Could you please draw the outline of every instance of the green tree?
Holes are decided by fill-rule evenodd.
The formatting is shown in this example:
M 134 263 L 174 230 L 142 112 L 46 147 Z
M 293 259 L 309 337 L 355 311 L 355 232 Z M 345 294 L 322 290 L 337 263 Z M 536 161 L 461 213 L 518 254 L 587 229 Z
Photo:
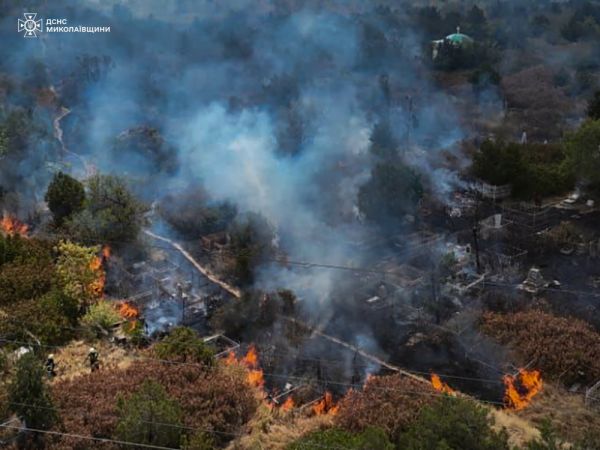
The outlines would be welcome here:
M 392 131 L 388 121 L 382 121 L 375 125 L 371 134 L 370 139 L 371 143 L 370 150 L 373 154 L 385 160 L 392 160 L 397 158 L 399 144 Z
M 56 275 L 58 283 L 65 295 L 78 301 L 81 306 L 86 307 L 100 298 L 102 294 L 103 281 L 105 275 L 99 259 L 97 255 L 100 250 L 99 246 L 89 247 L 80 245 L 67 241 L 62 241 L 57 245 L 57 250 L 59 254 L 56 264 Z
M 85 208 L 71 217 L 67 222 L 67 228 L 81 240 L 89 242 L 127 242 L 135 240 L 144 222 L 144 214 L 146 207 L 131 193 L 123 179 L 112 175 L 96 175 L 88 180 L 87 185 Z
M 195 362 L 204 364 L 211 367 L 214 363 L 214 352 L 206 346 L 204 342 L 193 329 L 186 327 L 177 327 L 172 330 L 170 334 L 155 346 L 155 352 L 158 357 L 162 359 L 177 360 L 188 362 Z
M 47 191 L 45 195 L 45 199 L 57 225 L 61 225 L 63 221 L 74 213 L 81 211 L 84 207 L 85 193 L 82 183 L 70 176 L 61 172 L 57 172 L 54 176 L 48 187 Z
M 177 401 L 170 398 L 162 385 L 154 381 L 145 381 L 135 393 L 128 397 L 120 396 L 117 401 L 117 407 L 120 418 L 116 428 L 116 436 L 120 440 L 142 444 L 176 448 L 180 445 L 182 430 L 182 411 Z
M 0 159 L 8 154 L 9 150 L 9 141 L 8 134 L 6 130 L 3 126 L 0 126 Z
M 255 213 L 248 213 L 234 221 L 229 228 L 229 232 L 231 244 L 231 250 L 235 258 L 235 263 L 234 272 L 240 283 L 244 285 L 252 284 L 255 268 L 260 264 L 273 252 L 274 230 L 267 220 L 262 215 Z
M 417 419 L 399 439 L 398 448 L 408 450 L 509 450 L 507 432 L 497 432 L 492 429 L 492 424 L 488 410 L 472 401 L 455 397 L 443 396 L 433 404 L 422 409 Z
M 317 448 L 332 449 L 342 448 L 349 450 L 392 450 L 395 448 L 386 435 L 380 428 L 368 428 L 363 432 L 355 434 L 336 428 L 332 428 L 307 434 L 287 447 L 290 450 L 297 450 Z
M 360 211 L 370 220 L 381 223 L 398 221 L 403 219 L 406 215 L 414 213 L 417 205 L 423 194 L 423 189 L 419 175 L 409 167 L 399 162 L 397 163 L 379 163 L 372 170 L 370 180 L 359 189 L 358 200 Z
M 9 387 L 9 407 L 11 411 L 23 420 L 28 428 L 47 430 L 56 422 L 57 416 L 50 396 L 44 381 L 45 373 L 44 368 L 33 352 L 29 352 L 21 357 L 18 361 L 16 371 L 12 381 Z
M 588 103 L 587 113 L 588 117 L 594 120 L 600 120 L 600 91 L 598 89 Z
M 467 30 L 465 30 L 469 35 L 478 40 L 484 40 L 487 36 L 488 30 L 488 26 L 487 19 L 483 10 L 476 5 L 473 6 L 466 16 Z
M 578 176 L 596 186 L 600 185 L 600 120 L 591 120 L 586 122 L 576 131 L 567 136 L 565 143 L 567 154 Z

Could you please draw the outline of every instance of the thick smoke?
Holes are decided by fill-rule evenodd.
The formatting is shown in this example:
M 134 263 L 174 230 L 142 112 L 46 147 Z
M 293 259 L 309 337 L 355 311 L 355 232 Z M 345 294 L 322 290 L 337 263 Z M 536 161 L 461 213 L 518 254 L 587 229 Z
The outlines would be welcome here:
M 201 183 L 215 201 L 231 201 L 242 211 L 260 212 L 277 230 L 280 244 L 291 260 L 361 266 L 369 255 L 363 255 L 354 244 L 372 232 L 357 219 L 357 189 L 369 178 L 374 159 L 369 150 L 371 130 L 380 120 L 389 120 L 410 164 L 431 181 L 434 193 L 444 197 L 458 180 L 435 164 L 439 149 L 450 149 L 464 135 L 454 113 L 451 100 L 433 88 L 422 65 L 421 37 L 401 11 L 367 7 L 362 1 L 295 6 L 292 2 L 170 2 L 131 1 L 127 6 L 91 1 L 70 9 L 66 3 L 34 4 L 40 17 L 68 17 L 69 23 L 111 25 L 110 35 L 47 35 L 34 42 L 13 34 L 6 36 L 11 45 L 2 48 L 4 70 L 25 74 L 33 61 L 42 60 L 49 65 L 48 75 L 71 114 L 63 120 L 67 146 L 103 171 L 124 174 L 139 173 L 139 156 L 124 152 L 115 155 L 108 150 L 117 136 L 129 128 L 145 125 L 158 129 L 177 153 L 177 170 L 167 173 L 158 167 L 145 174 L 152 182 L 144 185 L 146 197 L 158 198 L 170 191 Z M 325 304 L 336 283 L 335 271 L 284 267 L 275 264 L 261 269 L 256 285 L 263 288 L 289 287 L 314 303 Z M 21 13 L 17 8 L 2 21 L 2 31 Z M 90 64 L 89 54 L 101 59 Z M 382 89 L 382 77 L 389 81 Z

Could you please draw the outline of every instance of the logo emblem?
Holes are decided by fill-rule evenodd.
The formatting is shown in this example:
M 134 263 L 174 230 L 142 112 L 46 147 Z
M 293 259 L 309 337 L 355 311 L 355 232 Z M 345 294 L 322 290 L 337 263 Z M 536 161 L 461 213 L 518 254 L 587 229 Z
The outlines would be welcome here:
M 18 32 L 24 32 L 24 37 L 37 37 L 37 32 L 42 32 L 42 19 L 36 20 L 37 13 L 23 13 L 25 20 L 18 19 Z

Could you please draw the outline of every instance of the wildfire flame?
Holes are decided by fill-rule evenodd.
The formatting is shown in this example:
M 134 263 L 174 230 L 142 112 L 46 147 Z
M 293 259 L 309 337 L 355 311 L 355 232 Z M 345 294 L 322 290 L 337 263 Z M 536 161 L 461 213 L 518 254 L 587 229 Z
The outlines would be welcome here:
M 0 221 L 0 229 L 7 235 L 11 236 L 18 235 L 23 237 L 27 236 L 28 229 L 28 225 L 24 224 L 14 217 L 5 213 Z
M 283 411 L 288 411 L 294 408 L 295 404 L 292 396 L 288 396 L 284 403 L 281 405 L 280 409 Z
M 102 297 L 104 294 L 104 289 L 106 280 L 106 276 L 105 271 L 103 267 L 103 263 L 107 261 L 111 253 L 111 248 L 107 245 L 103 245 L 101 252 L 101 256 L 94 257 L 90 263 L 90 268 L 95 274 L 95 280 L 91 283 L 90 288 L 93 293 L 98 297 Z
M 251 344 L 245 356 L 238 360 L 237 360 L 234 352 L 230 352 L 225 360 L 226 364 L 230 365 L 234 363 L 238 363 L 244 366 L 248 370 L 247 381 L 251 386 L 263 388 L 264 382 L 263 372 L 258 363 L 258 354 L 255 346 Z
M 119 313 L 123 318 L 128 319 L 134 319 L 138 317 L 139 315 L 139 310 L 133 305 L 127 302 L 120 302 L 119 305 Z
M 336 415 L 339 410 L 339 406 L 334 403 L 332 394 L 328 391 L 326 391 L 322 399 L 313 406 L 313 412 L 317 415 L 329 414 L 330 415 Z
M 91 282 L 90 286 L 90 290 L 98 297 L 102 297 L 104 293 L 105 279 L 105 273 L 102 267 L 102 258 L 95 256 L 91 261 L 89 267 L 93 271 L 95 275 L 95 279 Z
M 232 351 L 231 350 L 228 354 L 227 358 L 224 360 L 226 365 L 231 365 L 237 362 L 237 360 L 234 352 Z
M 441 392 L 447 394 L 454 395 L 455 391 L 442 381 L 438 375 L 434 373 L 431 373 L 431 382 L 432 386 L 436 391 Z
M 525 369 L 519 369 L 518 374 L 514 376 L 512 375 L 506 375 L 502 378 L 505 385 L 505 393 L 504 400 L 507 408 L 517 410 L 521 410 L 529 405 L 533 397 L 541 391 L 543 385 L 540 372 L 536 370 L 529 371 Z

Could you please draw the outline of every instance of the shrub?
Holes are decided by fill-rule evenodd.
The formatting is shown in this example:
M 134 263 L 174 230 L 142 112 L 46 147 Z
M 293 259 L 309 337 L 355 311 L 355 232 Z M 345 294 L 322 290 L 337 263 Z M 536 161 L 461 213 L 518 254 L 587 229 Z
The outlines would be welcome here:
M 91 328 L 97 332 L 101 332 L 101 330 L 107 330 L 120 321 L 120 316 L 112 302 L 102 300 L 90 306 L 87 312 L 82 319 L 82 323 Z
M 32 428 L 45 430 L 50 428 L 55 422 L 57 418 L 52 401 L 46 387 L 44 380 L 45 372 L 40 362 L 32 351 L 22 356 L 17 363 L 17 368 L 13 379 L 9 387 L 9 404 L 10 410 L 25 421 L 28 427 Z
M 362 431 L 371 426 L 382 428 L 394 441 L 400 434 L 417 416 L 421 408 L 433 400 L 433 391 L 427 385 L 399 374 L 389 376 L 376 376 L 369 378 L 362 391 L 350 391 L 343 399 L 340 404 L 340 410 L 336 418 L 336 423 L 344 429 L 355 432 Z
M 239 373 L 226 367 L 217 366 L 209 371 L 195 365 L 162 363 L 157 361 L 137 361 L 124 369 L 108 368 L 73 379 L 59 382 L 53 385 L 53 399 L 62 412 L 61 417 L 64 431 L 72 433 L 105 437 L 113 437 L 118 423 L 117 406 L 114 400 L 119 393 L 133 391 L 145 381 L 152 380 L 162 385 L 169 397 L 179 403 L 182 413 L 182 426 L 199 429 L 215 431 L 214 437 L 217 444 L 221 444 L 232 438 L 231 433 L 237 433 L 240 427 L 251 418 L 257 407 L 257 401 L 252 390 L 248 388 L 244 373 Z M 60 440 L 64 447 L 81 445 L 80 441 L 63 435 Z M 94 392 L 94 401 L 90 405 L 90 392 Z M 104 444 L 99 448 L 115 448 Z
M 428 450 L 432 449 L 455 450 L 496 450 L 509 449 L 506 432 L 497 432 L 492 429 L 493 424 L 488 417 L 489 411 L 470 400 L 445 396 L 422 409 L 416 421 L 400 437 L 397 447 L 407 450 Z
M 117 402 L 117 408 L 120 418 L 116 428 L 116 436 L 120 440 L 142 444 L 176 448 L 179 447 L 182 431 L 181 423 L 182 413 L 178 402 L 170 398 L 163 387 L 155 381 L 144 381 L 140 387 L 130 396 L 119 395 Z
M 600 378 L 600 362 L 597 349 L 600 348 L 600 335 L 587 323 L 579 319 L 558 317 L 541 311 L 532 310 L 508 314 L 487 313 L 483 315 L 481 328 L 487 334 L 494 337 L 504 344 L 513 344 L 516 351 L 528 360 L 534 360 L 537 368 L 541 369 L 543 377 L 558 378 L 568 384 L 579 381 L 588 382 L 594 382 Z
M 313 432 L 301 438 L 287 447 L 290 450 L 297 450 L 317 448 L 332 449 L 342 448 L 349 450 L 394 450 L 394 446 L 389 440 L 384 431 L 376 428 L 368 428 L 363 432 L 354 434 L 337 428 Z
M 74 323 L 69 317 L 69 313 L 64 311 L 65 305 L 61 304 L 61 295 L 51 292 L 40 299 L 25 300 L 11 304 L 3 309 L 4 314 L 0 314 L 0 334 L 3 338 L 18 341 L 31 342 L 33 337 L 44 345 L 61 345 L 73 337 Z
M 154 348 L 156 354 L 160 359 L 177 360 L 187 362 L 195 362 L 204 364 L 210 366 L 214 364 L 214 352 L 204 344 L 203 340 L 199 338 L 195 331 L 187 327 L 178 327 L 173 329 L 169 335 L 162 341 L 157 344 Z

